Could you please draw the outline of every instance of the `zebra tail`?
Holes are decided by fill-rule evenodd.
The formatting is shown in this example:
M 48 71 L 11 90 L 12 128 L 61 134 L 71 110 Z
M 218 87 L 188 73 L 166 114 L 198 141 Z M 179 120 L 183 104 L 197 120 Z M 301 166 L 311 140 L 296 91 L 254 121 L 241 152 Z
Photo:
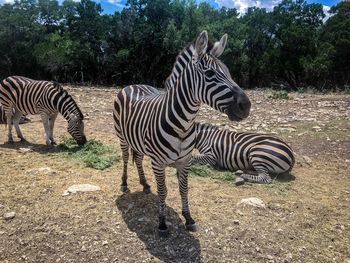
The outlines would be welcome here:
M 132 160 L 132 164 L 135 165 L 135 161 L 136 159 L 134 150 L 130 149 L 131 150 Z

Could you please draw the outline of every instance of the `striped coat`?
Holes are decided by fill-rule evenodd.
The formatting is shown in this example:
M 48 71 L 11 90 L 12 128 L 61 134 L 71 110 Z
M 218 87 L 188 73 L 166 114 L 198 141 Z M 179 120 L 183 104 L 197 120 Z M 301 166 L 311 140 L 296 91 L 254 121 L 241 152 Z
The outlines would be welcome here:
M 193 157 L 192 164 L 208 164 L 212 166 L 216 166 L 233 171 L 240 170 L 245 172 L 239 176 L 250 182 L 265 183 L 271 183 L 271 179 L 270 175 L 280 174 L 290 172 L 293 167 L 295 160 L 292 149 L 283 141 L 273 136 L 265 134 L 247 133 L 237 133 L 208 124 L 204 124 L 196 123 L 196 139 L 195 148 L 201 153 Z
M 7 124 L 7 120 L 6 115 L 4 108 L 0 105 L 0 124 Z M 19 124 L 23 124 L 31 121 L 25 116 L 23 115 L 20 117 Z
M 40 114 L 43 122 L 46 135 L 46 144 L 50 146 L 54 145 L 53 133 L 54 123 L 58 114 L 61 113 L 68 123 L 68 131 L 79 144 L 85 143 L 86 139 L 84 132 L 83 115 L 72 96 L 57 83 L 55 82 L 33 80 L 28 78 L 17 76 L 13 76 L 3 79 L 0 83 L 0 104 L 2 105 L 6 115 L 8 127 L 8 142 L 13 144 L 12 129 L 12 122 L 15 127 L 17 135 L 22 141 L 26 141 L 18 125 L 22 114 Z
M 125 87 L 116 96 L 114 103 L 114 121 L 115 129 L 121 143 L 124 165 L 122 180 L 122 191 L 127 191 L 127 166 L 130 148 L 133 152 L 141 183 L 145 192 L 149 192 L 149 186 L 146 181 L 142 165 L 143 155 L 151 157 L 152 167 L 156 180 L 159 199 L 159 231 L 161 235 L 167 232 L 165 213 L 165 202 L 167 191 L 165 180 L 165 167 L 171 164 L 176 166 L 182 204 L 182 212 L 186 221 L 186 229 L 195 231 L 195 221 L 191 218 L 188 202 L 187 174 L 190 166 L 191 156 L 195 140 L 194 122 L 201 104 L 205 103 L 218 110 L 228 115 L 229 119 L 238 121 L 248 117 L 250 109 L 250 100 L 232 79 L 227 68 L 218 58 L 224 50 L 227 40 L 227 35 L 213 45 L 209 44 L 207 34 L 204 30 L 199 37 L 178 55 L 172 71 L 166 82 L 167 92 L 160 92 L 151 86 L 143 85 L 134 85 Z

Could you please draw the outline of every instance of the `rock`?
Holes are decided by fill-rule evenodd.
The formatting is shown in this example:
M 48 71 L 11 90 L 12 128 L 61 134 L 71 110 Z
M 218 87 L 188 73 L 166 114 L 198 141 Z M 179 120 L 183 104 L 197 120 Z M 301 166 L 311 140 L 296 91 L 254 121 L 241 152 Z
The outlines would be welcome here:
M 68 196 L 70 194 L 69 191 L 65 190 L 62 195 L 63 196 Z
M 82 253 L 83 252 L 86 252 L 87 250 L 85 246 L 83 245 L 81 248 Z
M 254 197 L 251 197 L 249 198 L 240 199 L 242 200 L 237 204 L 241 205 L 240 204 L 252 206 L 261 208 L 265 208 L 265 204 L 264 203 L 261 199 Z
M 32 151 L 32 148 L 34 148 L 30 146 L 28 147 L 23 148 L 25 147 L 18 148 L 20 149 L 18 151 L 22 153 L 26 153 Z
M 311 165 L 312 161 L 311 158 L 305 155 L 304 157 L 303 155 L 303 158 L 305 162 L 306 163 L 310 165 Z
M 90 184 L 76 184 L 78 185 L 73 185 L 68 188 L 64 193 L 64 195 L 66 191 L 70 193 L 85 192 L 99 191 L 101 190 L 99 186 L 92 185 Z
M 312 130 L 316 131 L 317 132 L 321 131 L 322 129 L 322 128 L 318 126 L 314 126 L 313 128 L 312 126 Z
M 292 257 L 293 259 L 292 253 L 288 253 L 286 256 L 285 260 L 283 261 L 286 263 L 292 262 Z
M 0 204 L 0 209 L 4 208 L 4 205 Z
M 271 255 L 267 255 L 267 259 L 269 260 L 273 260 L 275 258 Z
M 238 186 L 243 185 L 245 181 L 244 180 L 243 178 L 239 177 L 238 176 L 235 180 L 235 185 Z
M 9 213 L 5 213 L 3 216 L 4 219 L 6 220 L 10 220 L 14 218 L 15 216 L 15 212 L 7 212 Z
M 237 220 L 233 220 L 233 222 L 235 225 L 239 225 L 240 223 L 240 221 L 236 219 Z
M 49 167 L 39 167 L 41 168 L 36 168 L 29 170 L 26 172 L 27 174 L 32 176 L 43 175 L 47 175 L 52 176 L 57 174 L 57 172 L 53 170 Z

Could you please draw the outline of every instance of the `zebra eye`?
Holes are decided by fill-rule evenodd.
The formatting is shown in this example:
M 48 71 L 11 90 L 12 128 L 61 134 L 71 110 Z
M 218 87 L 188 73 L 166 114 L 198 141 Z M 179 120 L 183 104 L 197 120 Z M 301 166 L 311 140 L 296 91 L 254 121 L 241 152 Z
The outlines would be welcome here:
M 206 71 L 205 70 L 205 74 L 208 78 L 212 78 L 215 74 L 216 73 L 212 70 L 210 69 Z

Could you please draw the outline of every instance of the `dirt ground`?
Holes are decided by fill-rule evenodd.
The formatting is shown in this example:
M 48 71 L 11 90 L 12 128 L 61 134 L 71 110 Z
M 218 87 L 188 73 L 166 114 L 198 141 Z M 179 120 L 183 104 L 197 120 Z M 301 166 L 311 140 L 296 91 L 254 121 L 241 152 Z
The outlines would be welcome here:
M 296 179 L 292 181 L 275 180 L 272 185 L 247 184 L 237 187 L 231 183 L 205 178 L 189 177 L 191 212 L 199 227 L 198 233 L 189 233 L 184 228 L 178 186 L 174 168 L 167 168 L 167 184 L 168 188 L 167 211 L 171 233 L 168 238 L 158 238 L 157 233 L 157 199 L 154 180 L 149 160 L 145 160 L 145 171 L 152 188 L 152 194 L 143 195 L 134 166 L 130 163 L 129 181 L 130 193 L 122 195 L 120 190 L 122 163 L 118 163 L 103 171 L 86 168 L 75 162 L 64 158 L 56 150 L 48 150 L 45 145 L 44 130 L 38 117 L 33 115 L 31 123 L 22 125 L 23 132 L 32 145 L 17 143 L 12 146 L 5 144 L 6 136 L 5 127 L 0 127 L 0 216 L 0 262 L 206 262 L 350 262 L 350 96 L 337 94 L 323 95 L 291 94 L 291 100 L 275 100 L 268 98 L 271 92 L 247 91 L 253 105 L 251 116 L 241 123 L 230 123 L 225 116 L 206 107 L 201 110 L 199 120 L 225 126 L 234 130 L 274 133 L 288 142 L 296 152 L 297 162 L 292 173 Z M 113 132 L 112 117 L 113 98 L 116 91 L 111 89 L 77 88 L 67 87 L 74 96 L 86 117 L 86 134 L 89 140 L 94 138 L 115 146 L 119 150 L 118 140 Z M 101 187 L 101 191 L 97 192 L 62 195 L 69 185 L 87 183 Z M 257 208 L 237 205 L 241 198 L 258 197 L 264 201 L 266 208 Z M 59 143 L 63 136 L 67 136 L 65 120 L 59 116 L 55 129 L 55 136 Z M 53 171 L 33 173 L 33 168 L 48 167 Z M 5 220 L 2 215 L 9 212 L 16 212 L 13 219 Z

